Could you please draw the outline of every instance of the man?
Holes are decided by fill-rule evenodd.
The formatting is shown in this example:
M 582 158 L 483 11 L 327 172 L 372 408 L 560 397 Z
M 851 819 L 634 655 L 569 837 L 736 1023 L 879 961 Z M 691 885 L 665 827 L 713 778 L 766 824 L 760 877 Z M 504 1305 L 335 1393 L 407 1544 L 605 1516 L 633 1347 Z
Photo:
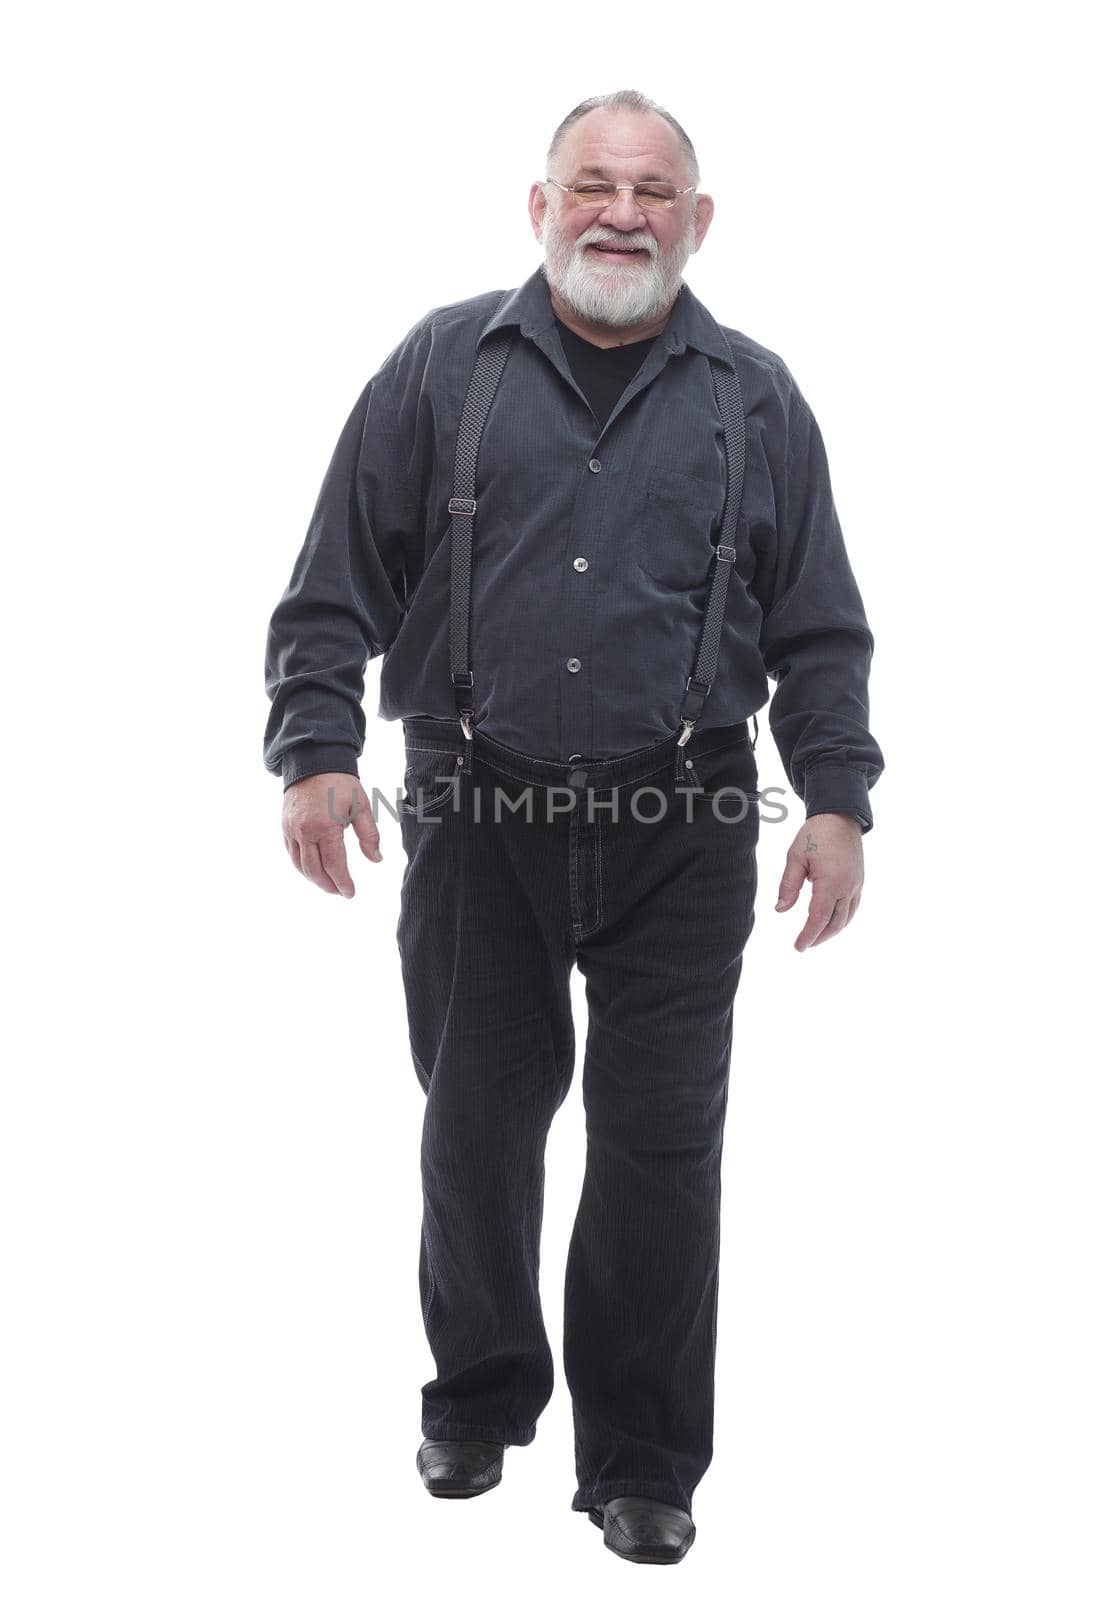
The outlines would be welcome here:
M 380 715 L 403 720 L 407 766 L 400 825 L 407 859 L 398 932 L 414 1066 L 427 1097 L 421 1152 L 424 1215 L 419 1267 L 424 1321 L 438 1376 L 424 1386 L 419 1470 L 430 1493 L 466 1497 L 499 1484 L 505 1446 L 531 1443 L 555 1377 L 537 1289 L 545 1138 L 575 1068 L 569 973 L 585 974 L 589 1024 L 583 1071 L 588 1166 L 566 1266 L 564 1356 L 575 1426 L 577 1489 L 571 1505 L 605 1529 L 605 1545 L 630 1561 L 679 1561 L 693 1541 L 692 1494 L 711 1460 L 720 1230 L 720 1169 L 736 989 L 752 924 L 760 816 L 749 722 L 776 682 L 769 724 L 806 816 L 787 853 L 777 909 L 793 907 L 806 880 L 813 892 L 797 950 L 826 942 L 853 919 L 863 886 L 861 835 L 873 826 L 868 794 L 884 763 L 867 725 L 872 638 L 838 525 L 820 431 L 786 364 L 740 331 L 721 328 L 681 278 L 713 218 L 690 140 L 671 115 L 632 90 L 578 105 L 558 129 L 528 205 L 545 260 L 523 286 L 435 308 L 408 333 L 365 388 L 341 436 L 289 587 L 274 613 L 268 638 L 266 764 L 285 781 L 284 836 L 295 866 L 326 892 L 353 895 L 342 832 L 349 821 L 367 858 L 380 861 L 379 833 L 357 777 L 365 661 L 383 656 Z

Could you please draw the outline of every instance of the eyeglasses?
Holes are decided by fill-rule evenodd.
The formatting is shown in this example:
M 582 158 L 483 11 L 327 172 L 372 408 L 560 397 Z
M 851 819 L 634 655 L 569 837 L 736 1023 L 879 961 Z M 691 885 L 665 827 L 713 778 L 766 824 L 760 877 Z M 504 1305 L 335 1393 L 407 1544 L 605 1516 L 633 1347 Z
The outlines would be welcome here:
M 633 190 L 636 205 L 645 210 L 670 209 L 681 195 L 695 192 L 694 185 L 680 191 L 671 183 L 652 181 L 640 182 L 636 184 L 618 184 L 609 181 L 587 180 L 568 186 L 548 178 L 546 183 L 552 183 L 574 197 L 579 206 L 596 209 L 603 208 L 615 202 L 619 191 L 623 189 Z

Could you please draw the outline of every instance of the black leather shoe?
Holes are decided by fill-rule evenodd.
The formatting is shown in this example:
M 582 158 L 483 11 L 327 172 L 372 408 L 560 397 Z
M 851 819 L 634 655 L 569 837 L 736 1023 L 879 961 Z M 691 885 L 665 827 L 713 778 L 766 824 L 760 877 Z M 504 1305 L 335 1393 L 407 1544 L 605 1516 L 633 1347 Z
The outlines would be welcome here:
M 641 1496 L 628 1495 L 613 1498 L 602 1507 L 588 1508 L 591 1521 L 604 1529 L 606 1547 L 627 1560 L 644 1563 L 674 1563 L 682 1559 L 694 1541 L 696 1530 L 691 1516 L 678 1506 Z
M 501 1482 L 504 1444 L 495 1441 L 473 1440 L 457 1440 L 437 1441 L 424 1438 L 417 1454 L 417 1465 L 426 1488 L 433 1496 L 456 1498 L 472 1497 L 495 1487 Z

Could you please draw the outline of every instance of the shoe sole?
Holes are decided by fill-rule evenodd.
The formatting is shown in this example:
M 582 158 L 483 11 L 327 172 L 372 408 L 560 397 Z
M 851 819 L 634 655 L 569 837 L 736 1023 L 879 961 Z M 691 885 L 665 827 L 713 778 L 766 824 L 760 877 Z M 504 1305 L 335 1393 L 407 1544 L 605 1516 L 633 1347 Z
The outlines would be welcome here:
M 623 1559 L 639 1564 L 675 1564 L 682 1560 L 695 1541 L 696 1531 L 694 1527 L 683 1550 L 674 1554 L 666 1553 L 660 1554 L 626 1552 L 607 1542 L 605 1532 L 605 1547 Z M 605 1529 L 604 1513 L 591 1506 L 588 1510 L 588 1515 L 593 1524 L 603 1530 Z
M 484 1493 L 499 1486 L 502 1480 L 497 1479 L 490 1483 L 476 1488 L 470 1487 L 451 1488 L 447 1487 L 435 1487 L 429 1484 L 424 1479 L 424 1484 L 430 1494 L 436 1498 L 471 1498 Z

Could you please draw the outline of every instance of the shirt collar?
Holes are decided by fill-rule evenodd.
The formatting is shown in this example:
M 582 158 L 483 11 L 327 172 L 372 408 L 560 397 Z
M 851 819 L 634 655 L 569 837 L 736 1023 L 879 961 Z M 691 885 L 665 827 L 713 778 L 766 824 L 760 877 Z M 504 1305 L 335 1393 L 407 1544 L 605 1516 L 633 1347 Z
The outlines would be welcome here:
M 680 354 L 689 345 L 705 354 L 715 356 L 734 369 L 735 363 L 733 353 L 718 323 L 683 279 L 668 320 L 660 336 L 666 340 L 670 354 Z M 506 325 L 518 325 L 524 335 L 531 338 L 553 326 L 555 320 L 544 264 L 540 264 L 518 288 L 512 291 L 482 328 L 479 338 L 483 339 L 496 328 Z

